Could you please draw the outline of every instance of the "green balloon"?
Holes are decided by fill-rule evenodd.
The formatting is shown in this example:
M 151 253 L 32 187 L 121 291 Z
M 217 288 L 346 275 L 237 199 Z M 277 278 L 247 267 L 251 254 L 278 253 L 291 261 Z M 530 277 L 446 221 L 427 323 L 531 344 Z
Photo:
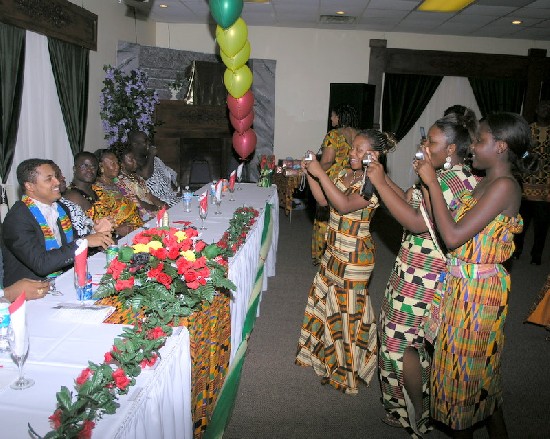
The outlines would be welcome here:
M 220 55 L 224 64 L 225 64 L 228 69 L 234 71 L 245 65 L 248 60 L 250 56 L 251 49 L 249 41 L 247 40 L 244 47 L 234 56 L 232 57 L 227 56 L 223 50 L 220 50 Z
M 229 27 L 240 17 L 243 7 L 243 0 L 209 0 L 210 7 L 210 11 L 214 19 L 218 25 L 225 29 Z
M 253 76 L 251 71 L 248 66 L 245 65 L 233 72 L 227 68 L 224 74 L 224 84 L 230 95 L 236 99 L 242 97 L 250 88 L 252 84 Z
M 248 39 L 248 32 L 246 23 L 242 18 L 238 18 L 233 25 L 226 29 L 221 28 L 218 24 L 216 28 L 216 39 L 221 49 L 229 57 L 235 56 L 245 45 Z

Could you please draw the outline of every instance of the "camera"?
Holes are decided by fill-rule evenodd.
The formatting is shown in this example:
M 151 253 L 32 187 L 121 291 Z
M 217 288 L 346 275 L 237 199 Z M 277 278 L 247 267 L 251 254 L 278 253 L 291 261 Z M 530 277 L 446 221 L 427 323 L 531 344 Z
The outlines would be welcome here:
M 372 160 L 372 158 L 371 154 L 367 154 L 366 158 L 362 160 L 362 165 L 367 167 L 371 164 Z
M 305 153 L 303 160 L 309 161 L 313 160 L 313 154 L 311 153 L 307 153 L 306 155 Z
M 415 159 L 418 160 L 424 160 L 424 153 L 421 151 L 419 151 L 415 153 Z

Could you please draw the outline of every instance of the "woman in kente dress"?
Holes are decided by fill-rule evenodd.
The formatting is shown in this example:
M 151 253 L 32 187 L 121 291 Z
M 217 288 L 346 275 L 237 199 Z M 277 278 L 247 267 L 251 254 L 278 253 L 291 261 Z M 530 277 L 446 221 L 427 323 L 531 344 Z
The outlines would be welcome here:
M 385 291 L 379 319 L 379 345 L 378 369 L 382 393 L 382 401 L 387 414 L 383 421 L 392 426 L 405 428 L 413 438 L 429 430 L 429 385 L 431 356 L 425 343 L 425 335 L 432 344 L 434 339 L 425 333 L 425 325 L 437 288 L 440 275 L 446 271 L 444 252 L 433 234 L 433 225 L 428 215 L 429 205 L 424 201 L 419 187 L 413 187 L 405 193 L 385 174 L 381 164 L 375 161 L 369 166 L 367 173 L 379 196 L 390 212 L 404 227 L 401 245 Z M 467 109 L 463 115 L 451 114 L 440 119 L 430 128 L 424 146 L 430 150 L 432 163 L 437 170 L 437 177 L 447 205 L 456 200 L 465 192 L 472 192 L 479 180 L 464 162 L 477 129 L 477 119 L 472 110 Z
M 356 110 L 351 105 L 338 105 L 331 113 L 331 123 L 334 128 L 326 134 L 321 147 L 321 157 L 318 161 L 333 182 L 342 170 L 347 168 L 349 164 L 349 155 L 351 148 L 352 142 L 357 132 L 358 120 Z M 314 265 L 319 265 L 322 256 L 326 246 L 326 235 L 328 220 L 328 206 L 320 206 L 317 204 L 313 226 L 312 239 L 312 260 Z
M 464 193 L 458 202 L 448 208 L 430 158 L 430 151 L 424 147 L 425 160 L 415 161 L 413 165 L 427 188 L 423 194 L 430 199 L 437 228 L 445 244 L 450 251 L 441 307 L 441 323 L 435 344 L 431 378 L 431 417 L 453 429 L 453 437 L 473 437 L 474 424 L 485 421 L 490 438 L 508 438 L 502 410 L 502 396 L 500 362 L 504 339 L 504 326 L 508 310 L 508 296 L 510 289 L 510 276 L 501 264 L 511 257 L 514 247 L 513 236 L 522 230 L 522 222 L 519 212 L 521 189 L 511 172 L 514 164 L 523 172 L 535 161 L 530 153 L 530 132 L 527 123 L 521 116 L 511 113 L 490 114 L 481 122 L 474 142 L 471 147 L 474 167 L 485 171 L 485 176 L 471 193 Z
M 359 378 L 368 384 L 376 369 L 376 328 L 375 317 L 367 287 L 374 265 L 374 244 L 370 232 L 370 223 L 379 204 L 370 181 L 365 178 L 362 161 L 369 155 L 381 154 L 395 146 L 395 140 L 376 130 L 364 130 L 356 135 L 349 158 L 350 168 L 342 171 L 333 182 L 324 171 L 316 159 L 302 162 L 312 193 L 320 205 L 330 205 L 330 216 L 327 234 L 327 247 L 323 255 L 319 271 L 313 281 L 309 294 L 298 344 L 296 363 L 303 366 L 311 366 L 322 379 L 323 384 L 327 383 L 349 394 L 357 394 Z

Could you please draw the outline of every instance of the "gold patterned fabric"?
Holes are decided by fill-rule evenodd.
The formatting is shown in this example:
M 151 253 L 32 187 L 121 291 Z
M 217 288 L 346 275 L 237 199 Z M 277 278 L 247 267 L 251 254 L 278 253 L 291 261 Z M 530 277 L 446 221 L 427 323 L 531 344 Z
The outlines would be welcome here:
M 377 197 L 372 196 L 369 207 L 343 215 L 331 208 L 327 234 L 327 248 L 322 259 L 320 269 L 315 277 L 309 293 L 299 340 L 296 364 L 304 366 L 311 366 L 322 379 L 323 384 L 327 383 L 338 389 L 350 394 L 357 394 L 359 379 L 369 383 L 376 369 L 376 328 L 375 317 L 367 287 L 374 265 L 374 244 L 370 232 L 370 222 L 379 204 Z M 346 172 L 344 170 L 336 180 L 337 188 L 348 193 L 358 193 L 361 188 L 361 182 L 355 183 L 347 191 L 342 179 Z
M 122 194 L 123 194 L 134 202 L 138 208 L 139 214 L 142 220 L 146 221 L 151 217 L 151 213 L 141 206 L 140 201 L 142 201 L 151 205 L 154 205 L 155 201 L 151 192 L 147 186 L 146 181 L 140 176 L 136 174 L 129 174 L 121 173 L 118 178 L 117 184 Z
M 94 204 L 88 213 L 94 220 L 109 217 L 113 218 L 115 224 L 115 228 L 123 224 L 127 224 L 137 228 L 142 226 L 143 222 L 138 212 L 137 206 L 129 199 L 121 194 L 119 190 L 114 186 L 110 188 L 98 181 L 92 185 L 92 188 L 97 195 L 98 199 Z
M 332 181 L 337 177 L 342 170 L 348 167 L 349 163 L 349 154 L 351 147 L 347 142 L 346 137 L 337 129 L 333 129 L 327 133 L 323 141 L 321 149 L 329 148 L 334 149 L 336 154 L 334 162 L 326 172 Z M 327 223 L 326 219 L 315 218 L 313 226 L 311 250 L 312 254 L 312 258 L 315 263 L 319 262 L 322 256 L 326 246 L 326 239 Z
M 523 185 L 523 195 L 527 200 L 534 201 L 543 201 L 550 202 L 550 127 L 539 127 L 536 122 L 530 125 L 533 142 L 533 152 L 539 156 L 540 167 L 537 172 L 524 178 Z

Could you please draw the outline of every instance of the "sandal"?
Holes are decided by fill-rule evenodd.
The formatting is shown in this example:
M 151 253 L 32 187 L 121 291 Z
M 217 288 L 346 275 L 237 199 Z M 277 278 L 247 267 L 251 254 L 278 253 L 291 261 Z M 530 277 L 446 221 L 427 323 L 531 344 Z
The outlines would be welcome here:
M 403 427 L 400 421 L 391 414 L 387 412 L 385 417 L 380 418 L 382 422 L 389 426 L 396 428 L 403 428 Z

